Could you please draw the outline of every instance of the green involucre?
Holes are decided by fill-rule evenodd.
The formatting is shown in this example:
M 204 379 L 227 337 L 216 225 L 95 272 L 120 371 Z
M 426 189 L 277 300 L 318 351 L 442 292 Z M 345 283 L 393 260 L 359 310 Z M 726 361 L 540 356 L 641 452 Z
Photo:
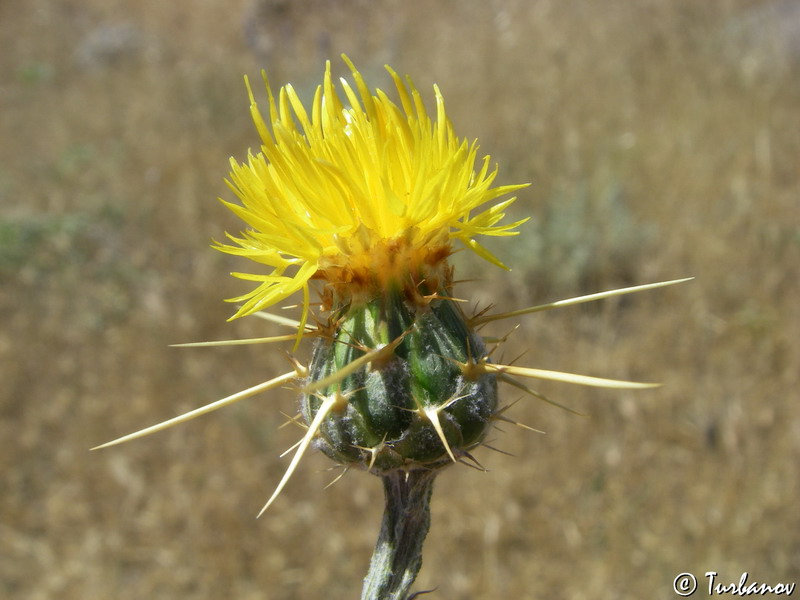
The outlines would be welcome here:
M 302 397 L 301 411 L 307 423 L 311 423 L 322 402 L 322 398 L 338 392 L 347 400 L 346 404 L 327 415 L 315 443 L 320 450 L 341 464 L 369 467 L 377 474 L 397 469 L 438 468 L 453 462 L 426 411 L 434 410 L 448 444 L 455 457 L 482 443 L 497 404 L 496 375 L 484 374 L 473 380 L 466 379 L 459 364 L 485 356 L 484 342 L 468 325 L 459 307 L 451 300 L 437 299 L 424 308 L 409 307 L 397 293 L 388 295 L 358 307 L 342 311 L 332 338 L 321 338 L 316 344 L 310 368 L 309 385 L 330 376 L 367 352 L 390 344 L 402 336 L 392 355 L 373 361 L 335 383 Z

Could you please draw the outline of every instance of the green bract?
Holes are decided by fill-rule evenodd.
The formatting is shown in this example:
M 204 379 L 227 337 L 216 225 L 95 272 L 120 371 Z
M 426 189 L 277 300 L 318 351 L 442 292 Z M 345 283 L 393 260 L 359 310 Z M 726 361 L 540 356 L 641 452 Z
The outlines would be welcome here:
M 484 342 L 468 325 L 459 307 L 452 300 L 436 299 L 424 307 L 410 307 L 399 294 L 390 294 L 358 307 L 345 309 L 336 323 L 332 337 L 317 340 L 309 371 L 309 386 L 335 374 L 369 351 L 385 347 L 391 351 L 324 388 L 303 395 L 301 413 L 310 425 L 326 397 L 339 393 L 343 401 L 326 415 L 315 441 L 318 448 L 333 459 L 345 465 L 359 465 L 379 474 L 398 469 L 440 468 L 482 442 L 497 404 L 496 375 L 483 373 L 473 379 L 464 377 L 462 364 L 485 357 Z

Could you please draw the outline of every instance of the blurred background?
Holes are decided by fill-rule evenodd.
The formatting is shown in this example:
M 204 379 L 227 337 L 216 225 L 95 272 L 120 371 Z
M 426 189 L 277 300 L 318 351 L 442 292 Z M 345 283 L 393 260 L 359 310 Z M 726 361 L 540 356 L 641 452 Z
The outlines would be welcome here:
M 233 197 L 224 184 L 230 155 L 242 159 L 258 144 L 242 79 L 266 69 L 275 87 L 291 81 L 308 100 L 330 57 L 335 73 L 347 73 L 339 54 L 346 51 L 373 86 L 391 89 L 382 64 L 411 75 L 431 105 L 433 83 L 439 83 L 458 134 L 473 139 L 501 165 L 498 183 L 532 182 L 513 207 L 513 217 L 532 216 L 521 235 L 491 245 L 514 271 L 503 273 L 474 257 L 458 255 L 459 296 L 505 310 L 626 285 L 695 275 L 691 284 L 526 317 L 504 348 L 507 361 L 525 351 L 518 365 L 666 383 L 655 391 L 625 392 L 542 384 L 541 391 L 589 416 L 580 417 L 525 397 L 506 414 L 547 434 L 506 426 L 491 441 L 513 458 L 483 448 L 475 455 L 490 472 L 454 467 L 440 476 L 418 589 L 438 588 L 430 597 L 451 600 L 518 598 L 675 598 L 671 581 L 681 572 L 718 571 L 720 581 L 800 582 L 799 490 L 800 282 L 800 4 L 791 0 L 457 0 L 175 0 L 6 0 L 0 4 L 0 461 L 0 597 L 34 599 L 341 599 L 357 597 L 378 530 L 383 498 L 379 480 L 355 471 L 325 490 L 336 474 L 325 457 L 312 453 L 267 515 L 254 519 L 289 462 L 277 456 L 300 436 L 296 427 L 278 428 L 298 402 L 292 390 L 271 392 L 143 440 L 90 454 L 89 448 L 286 372 L 285 348 L 175 349 L 171 343 L 272 335 L 286 332 L 254 317 L 226 323 L 234 307 L 221 301 L 250 288 L 227 273 L 252 267 L 208 248 L 210 242 L 241 226 L 215 199 Z M 516 323 L 503 322 L 482 332 L 501 336 Z M 520 395 L 509 387 L 502 398 L 511 403 Z

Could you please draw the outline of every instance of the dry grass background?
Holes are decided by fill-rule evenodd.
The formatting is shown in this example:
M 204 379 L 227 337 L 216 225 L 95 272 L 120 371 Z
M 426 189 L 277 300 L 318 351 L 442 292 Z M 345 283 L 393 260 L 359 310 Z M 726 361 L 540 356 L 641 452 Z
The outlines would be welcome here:
M 260 397 L 145 440 L 93 454 L 87 448 L 264 380 L 287 367 L 280 351 L 272 348 L 170 349 L 168 343 L 271 334 L 271 326 L 249 319 L 227 325 L 231 307 L 220 301 L 245 289 L 226 274 L 242 265 L 207 248 L 211 238 L 240 226 L 213 198 L 225 194 L 226 159 L 256 144 L 241 77 L 267 67 L 275 83 L 293 82 L 307 94 L 328 59 L 347 51 L 374 84 L 388 86 L 380 65 L 387 61 L 427 91 L 438 81 L 457 129 L 501 163 L 501 182 L 532 181 L 514 210 L 533 217 L 525 235 L 493 246 L 516 267 L 511 274 L 493 273 L 473 258 L 461 265 L 460 275 L 483 279 L 459 288 L 462 296 L 508 309 L 615 286 L 693 275 L 694 283 L 587 307 L 526 317 L 506 350 L 507 357 L 528 349 L 520 364 L 614 377 L 665 381 L 658 391 L 629 393 L 543 386 L 543 391 L 592 416 L 583 419 L 523 398 L 511 416 L 548 432 L 544 437 L 511 427 L 493 442 L 516 457 L 479 452 L 490 473 L 454 467 L 440 477 L 419 588 L 439 587 L 434 598 L 670 598 L 677 573 L 718 571 L 722 580 L 800 581 L 797 462 L 800 456 L 798 273 L 800 262 L 800 16 L 791 2 L 743 0 L 476 1 L 259 0 L 195 1 L 7 0 L 0 5 L 0 345 L 0 466 L 0 597 L 35 599 L 355 598 L 376 536 L 382 501 L 379 481 L 357 472 L 323 492 L 332 475 L 323 456 L 312 456 L 265 518 L 253 518 L 287 465 L 276 457 L 298 433 L 277 427 L 296 402 L 290 391 Z

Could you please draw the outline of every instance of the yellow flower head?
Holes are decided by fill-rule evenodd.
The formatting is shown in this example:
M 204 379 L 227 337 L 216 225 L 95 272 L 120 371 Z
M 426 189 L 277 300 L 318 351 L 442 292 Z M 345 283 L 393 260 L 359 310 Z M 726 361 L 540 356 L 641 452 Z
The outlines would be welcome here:
M 500 225 L 506 207 L 516 199 L 510 198 L 486 207 L 486 203 L 528 184 L 491 187 L 498 168 L 491 169 L 486 155 L 476 168 L 478 145 L 456 137 L 446 114 L 440 90 L 435 85 L 436 117 L 433 121 L 409 78 L 406 83 L 387 65 L 400 99 L 399 107 L 377 88 L 373 96 L 353 64 L 343 56 L 351 70 L 358 94 L 344 78 L 340 82 L 343 99 L 334 85 L 328 62 L 322 85 L 317 87 L 310 112 L 304 107 L 291 84 L 281 88 L 276 100 L 265 77 L 269 106 L 269 121 L 263 117 L 247 81 L 251 114 L 262 141 L 261 152 L 249 154 L 246 164 L 232 159 L 229 185 L 242 203 L 222 202 L 251 227 L 238 237 L 226 234 L 235 245 L 216 244 L 216 248 L 272 267 L 270 274 L 232 274 L 240 278 L 260 283 L 253 291 L 229 301 L 244 303 L 232 319 L 259 311 L 302 289 L 304 293 L 303 323 L 308 312 L 308 282 L 312 279 L 324 281 L 323 305 L 328 308 L 370 300 L 390 289 L 419 293 L 420 286 L 434 294 L 450 285 L 450 271 L 446 263 L 455 239 L 498 267 L 505 266 L 474 239 L 479 235 L 506 236 L 526 220 Z

